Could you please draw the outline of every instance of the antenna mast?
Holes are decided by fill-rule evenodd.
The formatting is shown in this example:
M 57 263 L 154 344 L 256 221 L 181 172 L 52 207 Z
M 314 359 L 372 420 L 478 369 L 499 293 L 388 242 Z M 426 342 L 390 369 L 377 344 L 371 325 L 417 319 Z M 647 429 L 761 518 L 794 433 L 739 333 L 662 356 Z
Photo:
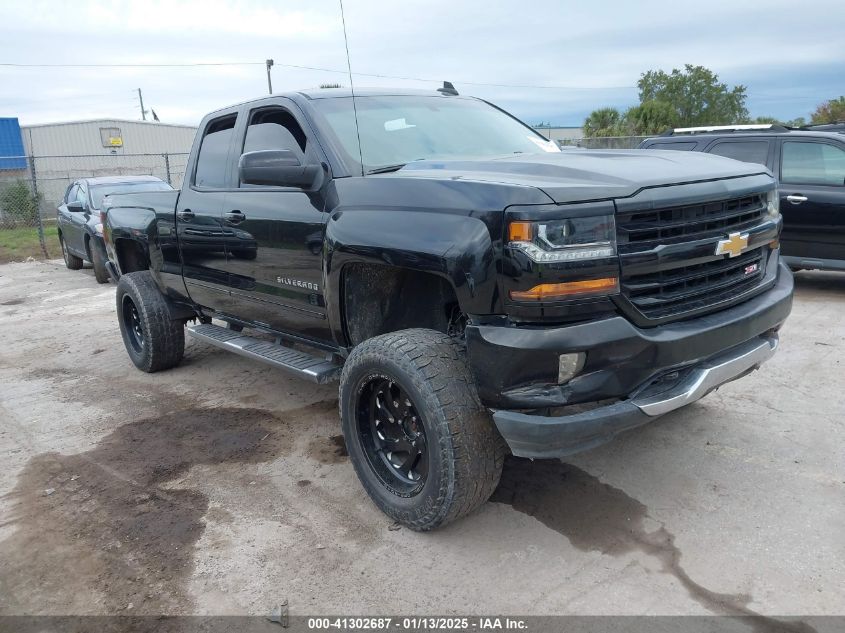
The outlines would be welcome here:
M 353 78 L 349 53 L 348 41 L 343 4 L 343 0 L 339 0 L 341 13 L 345 45 L 348 71 L 353 108 L 359 152 L 359 157 L 361 164 L 361 175 L 364 176 L 364 168 L 362 151 L 355 96 Z

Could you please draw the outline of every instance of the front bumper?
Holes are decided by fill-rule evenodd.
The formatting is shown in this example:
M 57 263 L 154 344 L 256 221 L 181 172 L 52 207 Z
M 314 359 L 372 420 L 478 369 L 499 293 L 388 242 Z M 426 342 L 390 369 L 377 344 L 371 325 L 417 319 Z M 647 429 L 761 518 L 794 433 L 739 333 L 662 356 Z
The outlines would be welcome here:
M 617 434 L 644 424 L 664 414 L 698 400 L 711 391 L 756 369 L 773 355 L 778 345 L 777 335 L 773 333 L 767 336 L 758 337 L 679 374 L 669 388 L 655 390 L 651 386 L 632 398 L 582 413 L 552 417 L 533 415 L 512 411 L 496 411 L 493 415 L 494 421 L 515 456 L 541 458 L 561 457 L 597 446 L 610 440 Z
M 775 285 L 760 295 L 731 308 L 696 318 L 646 329 L 637 327 L 620 316 L 559 328 L 521 328 L 472 325 L 467 328 L 468 353 L 482 402 L 492 410 L 495 424 L 515 455 L 527 457 L 560 457 L 603 443 L 617 434 L 698 399 L 713 389 L 754 369 L 771 356 L 777 347 L 777 331 L 791 310 L 793 283 L 791 272 L 781 262 Z M 553 384 L 550 375 L 556 375 L 559 354 L 586 351 L 587 362 L 581 374 L 564 385 Z M 612 399 L 613 403 L 580 413 L 552 417 L 535 411 Z

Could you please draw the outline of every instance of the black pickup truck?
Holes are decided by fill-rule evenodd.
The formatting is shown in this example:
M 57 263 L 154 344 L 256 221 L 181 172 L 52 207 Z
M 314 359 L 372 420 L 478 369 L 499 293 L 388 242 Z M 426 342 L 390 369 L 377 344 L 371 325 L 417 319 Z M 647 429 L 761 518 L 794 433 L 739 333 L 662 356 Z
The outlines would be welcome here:
M 370 91 L 351 93 L 340 89 L 271 96 L 216 111 L 203 119 L 193 146 L 182 191 L 111 196 L 104 230 L 112 274 L 118 279 L 117 315 L 131 361 L 147 373 L 172 367 L 183 357 L 185 332 L 205 342 L 319 382 L 340 379 L 340 415 L 350 458 L 367 492 L 384 512 L 413 529 L 430 530 L 483 504 L 496 487 L 505 453 L 534 458 L 560 457 L 588 448 L 691 402 L 758 367 L 776 352 L 779 329 L 791 310 L 793 276 L 779 260 L 780 216 L 775 182 L 767 168 L 701 153 L 639 150 L 564 152 L 504 111 L 482 100 L 442 92 Z

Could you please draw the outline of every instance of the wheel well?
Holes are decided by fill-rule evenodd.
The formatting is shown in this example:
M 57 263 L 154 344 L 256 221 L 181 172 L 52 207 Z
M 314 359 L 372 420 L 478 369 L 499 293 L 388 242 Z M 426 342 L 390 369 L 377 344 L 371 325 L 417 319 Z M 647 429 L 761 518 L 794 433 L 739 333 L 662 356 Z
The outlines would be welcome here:
M 143 248 L 137 241 L 128 239 L 120 239 L 115 242 L 115 250 L 121 274 L 125 274 L 138 271 L 147 270 L 149 266 L 146 254 Z
M 349 264 L 343 270 L 344 322 L 347 336 L 352 346 L 380 334 L 411 328 L 427 328 L 458 336 L 462 335 L 465 321 L 452 286 L 443 278 L 430 273 L 370 264 Z

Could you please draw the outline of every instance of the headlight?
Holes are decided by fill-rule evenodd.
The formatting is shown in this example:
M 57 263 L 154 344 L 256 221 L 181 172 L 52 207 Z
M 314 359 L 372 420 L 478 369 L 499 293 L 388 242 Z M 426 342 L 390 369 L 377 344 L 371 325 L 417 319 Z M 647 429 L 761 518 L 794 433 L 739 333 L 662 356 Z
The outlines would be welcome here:
M 776 189 L 769 191 L 767 195 L 767 211 L 770 216 L 775 217 L 780 214 L 779 207 L 779 192 L 777 188 Z
M 103 233 L 103 224 L 101 223 L 99 223 L 95 225 L 95 230 L 98 235 L 102 235 Z
M 616 255 L 615 230 L 615 220 L 613 215 L 596 216 L 536 222 L 516 221 L 511 223 L 508 230 L 509 246 L 521 251 L 535 262 L 540 263 L 567 262 L 610 257 Z

